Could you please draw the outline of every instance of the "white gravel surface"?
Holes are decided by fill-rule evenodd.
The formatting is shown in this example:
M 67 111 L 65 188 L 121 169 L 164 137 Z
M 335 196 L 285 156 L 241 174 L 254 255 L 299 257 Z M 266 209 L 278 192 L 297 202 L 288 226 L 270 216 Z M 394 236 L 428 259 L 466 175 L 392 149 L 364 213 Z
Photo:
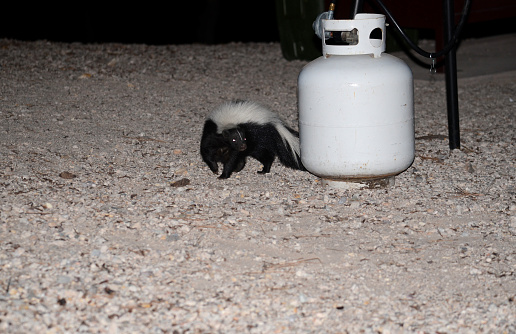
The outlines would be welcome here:
M 269 175 L 258 175 L 259 163 L 251 159 L 243 171 L 221 181 L 201 161 L 198 148 L 204 118 L 217 104 L 234 98 L 260 101 L 278 112 L 287 124 L 297 129 L 296 80 L 305 62 L 283 60 L 278 44 L 183 45 L 179 46 L 91 45 L 0 40 L 0 333 L 494 333 L 516 333 L 516 143 L 515 124 L 516 75 L 512 73 L 459 81 L 462 150 L 448 151 L 444 81 L 415 81 L 416 157 L 413 166 L 396 178 L 395 186 L 386 189 L 338 190 L 322 187 L 318 179 L 309 173 L 287 169 L 275 162 Z

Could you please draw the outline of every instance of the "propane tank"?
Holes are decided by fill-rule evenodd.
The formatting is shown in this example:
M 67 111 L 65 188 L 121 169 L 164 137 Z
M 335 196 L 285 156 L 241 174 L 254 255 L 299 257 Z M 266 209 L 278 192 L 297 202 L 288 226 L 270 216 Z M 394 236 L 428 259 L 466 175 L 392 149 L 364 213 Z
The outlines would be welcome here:
M 393 177 L 407 169 L 413 162 L 415 149 L 414 132 L 413 78 L 411 70 L 402 60 L 385 53 L 385 16 L 380 14 L 357 14 L 353 20 L 322 20 L 322 45 L 323 55 L 305 66 L 298 77 L 299 133 L 302 163 L 308 171 L 322 178 L 323 183 L 338 187 L 345 186 L 351 182 L 372 186 L 379 179 L 381 185 L 393 184 Z M 342 42 L 331 45 L 323 36 L 339 36 Z

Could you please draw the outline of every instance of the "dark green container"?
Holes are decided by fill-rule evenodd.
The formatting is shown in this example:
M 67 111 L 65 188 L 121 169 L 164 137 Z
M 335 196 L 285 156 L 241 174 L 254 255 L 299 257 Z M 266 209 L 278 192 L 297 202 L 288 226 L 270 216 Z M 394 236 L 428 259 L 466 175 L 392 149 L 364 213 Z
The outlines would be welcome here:
M 313 22 L 319 14 L 325 11 L 324 6 L 324 0 L 276 0 L 276 12 L 280 38 L 282 53 L 285 59 L 290 60 L 312 60 L 317 58 L 322 55 L 322 41 L 316 36 L 312 27 Z

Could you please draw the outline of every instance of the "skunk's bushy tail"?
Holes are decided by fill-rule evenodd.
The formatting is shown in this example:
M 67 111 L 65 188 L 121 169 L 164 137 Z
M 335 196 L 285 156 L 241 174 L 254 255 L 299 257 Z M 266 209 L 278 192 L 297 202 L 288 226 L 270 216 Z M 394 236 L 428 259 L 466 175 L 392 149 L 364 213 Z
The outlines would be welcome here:
M 280 137 L 280 141 L 277 141 L 277 151 L 278 157 L 281 163 L 286 166 L 295 169 L 306 170 L 302 164 L 300 154 L 299 136 L 298 132 L 280 123 L 274 125 Z

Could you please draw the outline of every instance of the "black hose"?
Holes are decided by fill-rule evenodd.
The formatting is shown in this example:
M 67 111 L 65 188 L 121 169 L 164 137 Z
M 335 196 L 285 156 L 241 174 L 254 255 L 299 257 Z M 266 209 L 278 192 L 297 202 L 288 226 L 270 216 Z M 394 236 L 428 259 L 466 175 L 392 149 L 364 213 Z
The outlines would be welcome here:
M 386 15 L 412 49 L 422 56 L 429 58 L 438 58 L 448 53 L 456 44 L 458 40 L 463 27 L 466 21 L 467 17 L 471 4 L 471 0 L 466 0 L 463 9 L 461 18 L 457 26 L 451 39 L 447 43 L 441 51 L 434 53 L 430 53 L 420 48 L 408 38 L 408 37 L 382 2 L 381 0 L 375 0 L 382 10 Z

